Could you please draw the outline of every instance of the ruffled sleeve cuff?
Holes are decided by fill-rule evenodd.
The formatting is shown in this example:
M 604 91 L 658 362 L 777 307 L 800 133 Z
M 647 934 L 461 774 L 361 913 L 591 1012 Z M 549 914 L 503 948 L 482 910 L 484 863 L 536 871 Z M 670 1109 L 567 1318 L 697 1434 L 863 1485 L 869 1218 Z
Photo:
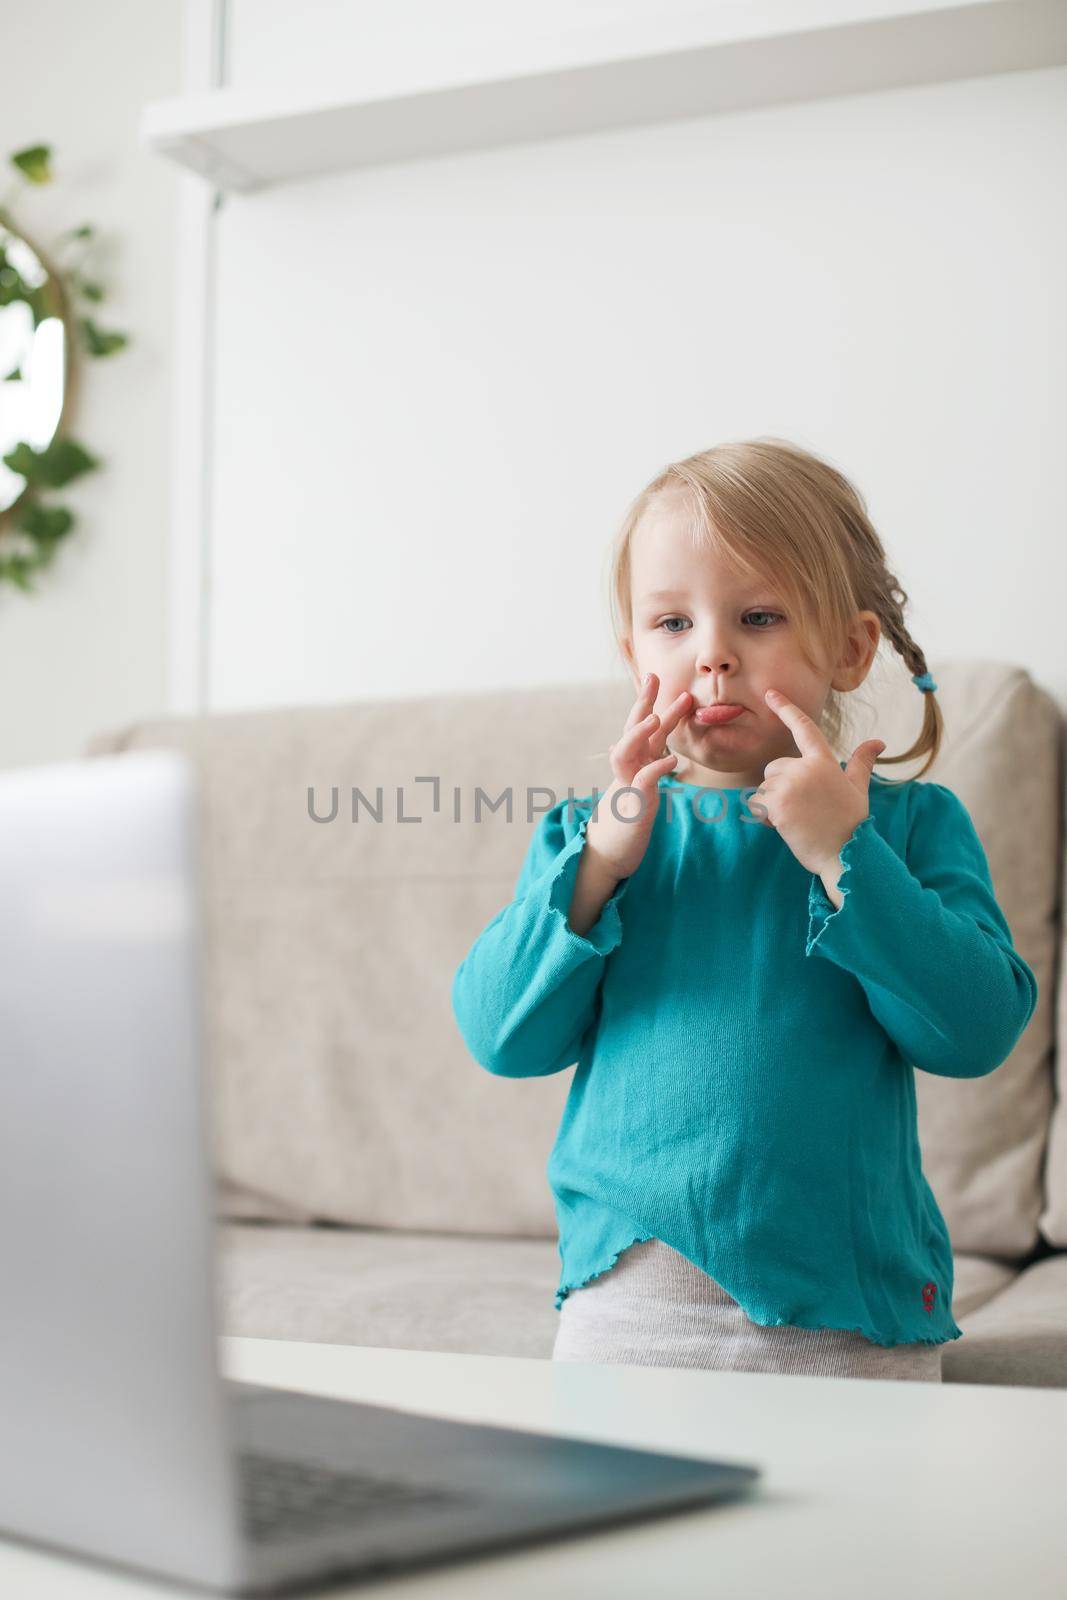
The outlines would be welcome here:
M 620 879 L 611 895 L 606 901 L 597 920 L 584 935 L 580 935 L 569 925 L 568 916 L 573 897 L 579 864 L 586 837 L 586 830 L 591 817 L 583 817 L 577 831 L 560 853 L 554 864 L 549 886 L 548 905 L 554 921 L 558 921 L 568 941 L 583 951 L 588 951 L 590 947 L 602 956 L 611 953 L 621 941 L 623 929 L 618 907 L 631 881 L 630 876 Z
M 881 840 L 874 825 L 873 818 L 870 814 L 862 820 L 842 847 L 837 858 L 843 868 L 837 887 L 843 898 L 841 906 L 837 908 L 829 898 L 820 875 L 811 873 L 808 901 L 808 925 L 805 956 L 811 955 L 828 929 L 832 929 L 848 916 L 848 900 L 853 888 L 846 881 L 855 867 L 862 881 L 864 860 L 872 849 L 876 851 Z

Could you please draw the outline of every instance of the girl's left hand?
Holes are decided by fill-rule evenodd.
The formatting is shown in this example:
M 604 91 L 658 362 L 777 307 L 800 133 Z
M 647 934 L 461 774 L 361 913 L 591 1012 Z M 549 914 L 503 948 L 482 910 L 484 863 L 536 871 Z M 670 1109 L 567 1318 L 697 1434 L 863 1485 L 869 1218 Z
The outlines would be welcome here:
M 857 746 L 843 771 L 822 731 L 807 714 L 776 689 L 768 689 L 764 699 L 791 731 L 801 756 L 777 758 L 766 764 L 763 781 L 749 800 L 750 808 L 760 804 L 766 813 L 765 825 L 775 827 L 802 866 L 820 877 L 829 869 L 839 870 L 838 855 L 860 822 L 869 815 L 869 784 L 876 756 L 886 748 L 884 740 L 869 739 Z

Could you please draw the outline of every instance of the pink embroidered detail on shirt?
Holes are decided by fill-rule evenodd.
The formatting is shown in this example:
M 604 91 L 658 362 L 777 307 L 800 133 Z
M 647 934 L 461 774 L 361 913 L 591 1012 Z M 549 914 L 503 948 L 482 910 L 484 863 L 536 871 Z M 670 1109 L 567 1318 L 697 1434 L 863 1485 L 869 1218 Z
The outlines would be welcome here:
M 925 1308 L 928 1312 L 932 1312 L 936 1291 L 936 1286 L 931 1280 L 923 1285 L 922 1293 L 923 1303 Z

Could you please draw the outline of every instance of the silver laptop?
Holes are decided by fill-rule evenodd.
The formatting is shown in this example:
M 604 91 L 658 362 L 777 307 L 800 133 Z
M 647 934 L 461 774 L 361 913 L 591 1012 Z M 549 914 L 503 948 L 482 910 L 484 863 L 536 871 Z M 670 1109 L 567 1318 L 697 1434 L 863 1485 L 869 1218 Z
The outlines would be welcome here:
M 0 774 L 0 1044 L 4 1100 L 0 1122 L 0 1525 L 3 1535 L 237 1594 L 264 1593 L 423 1565 L 701 1505 L 748 1492 L 761 1472 L 754 1465 L 648 1452 L 237 1383 L 221 1376 L 217 1349 L 212 1151 L 205 1085 L 195 767 L 179 752 L 155 749 Z

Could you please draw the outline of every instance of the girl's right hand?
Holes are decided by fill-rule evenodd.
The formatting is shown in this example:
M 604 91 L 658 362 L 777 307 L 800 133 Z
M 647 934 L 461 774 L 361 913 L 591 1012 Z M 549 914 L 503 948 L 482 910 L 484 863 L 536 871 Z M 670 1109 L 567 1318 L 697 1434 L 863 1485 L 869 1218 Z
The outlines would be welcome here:
M 666 739 L 690 707 L 691 695 L 684 690 L 667 710 L 662 721 L 651 709 L 660 685 L 657 675 L 651 673 L 629 713 L 620 741 L 609 748 L 614 780 L 601 798 L 586 828 L 586 844 L 608 873 L 618 879 L 630 876 L 643 861 L 659 804 L 658 778 L 673 769 L 678 757 L 664 751 Z M 622 794 L 616 803 L 617 817 L 612 810 L 612 798 L 627 788 L 638 792 Z

